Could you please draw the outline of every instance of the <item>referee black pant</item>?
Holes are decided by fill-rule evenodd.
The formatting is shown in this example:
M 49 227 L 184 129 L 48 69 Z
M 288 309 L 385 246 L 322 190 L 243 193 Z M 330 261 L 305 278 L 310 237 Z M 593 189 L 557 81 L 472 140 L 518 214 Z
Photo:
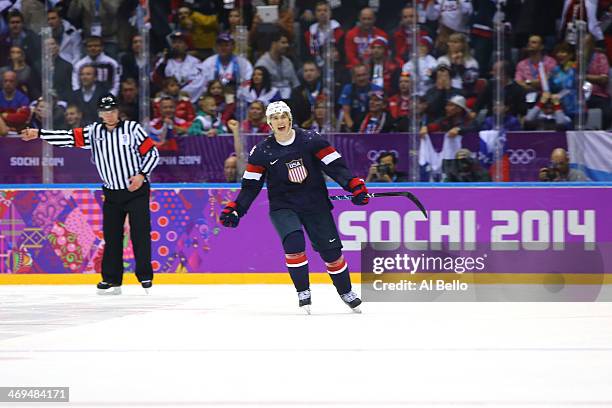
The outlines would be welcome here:
M 151 264 L 150 211 L 149 206 L 150 184 L 146 182 L 137 190 L 131 193 L 127 189 L 119 190 L 111 190 L 103 187 L 104 196 L 103 213 L 103 232 L 105 243 L 102 262 L 102 278 L 104 282 L 121 286 L 123 277 L 123 249 L 124 227 L 126 215 L 129 215 L 130 235 L 136 262 L 136 275 L 139 281 L 152 280 L 153 272 Z

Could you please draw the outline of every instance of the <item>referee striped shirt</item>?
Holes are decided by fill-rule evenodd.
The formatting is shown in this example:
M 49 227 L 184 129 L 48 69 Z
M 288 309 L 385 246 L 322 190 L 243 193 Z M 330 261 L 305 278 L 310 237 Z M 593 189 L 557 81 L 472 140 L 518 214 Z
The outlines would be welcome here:
M 140 124 L 134 121 L 120 121 L 112 131 L 108 131 L 105 125 L 101 123 L 94 123 L 84 128 L 77 128 L 70 130 L 39 130 L 39 137 L 52 145 L 62 147 L 76 147 L 91 149 L 93 158 L 99 174 L 106 188 L 114 190 L 127 189 L 130 184 L 129 178 L 141 173 L 145 176 L 145 181 L 150 179 L 150 174 L 159 161 L 159 152 Z

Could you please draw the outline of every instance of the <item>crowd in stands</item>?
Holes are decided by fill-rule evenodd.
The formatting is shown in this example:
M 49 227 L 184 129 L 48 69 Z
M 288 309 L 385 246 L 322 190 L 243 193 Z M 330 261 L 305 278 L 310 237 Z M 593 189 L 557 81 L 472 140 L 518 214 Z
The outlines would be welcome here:
M 150 35 L 150 133 L 161 149 L 176 149 L 176 138 L 199 136 L 210 137 L 229 132 L 228 121 L 237 119 L 243 132 L 269 132 L 264 113 L 267 103 L 285 99 L 293 109 L 295 125 L 321 130 L 330 119 L 332 130 L 368 134 L 409 131 L 413 103 L 411 87 L 415 83 L 418 128 L 429 131 L 482 130 L 494 127 L 493 89 L 500 80 L 504 93 L 503 126 L 508 130 L 565 130 L 574 128 L 580 108 L 578 101 L 577 19 L 586 20 L 588 31 L 585 38 L 586 110 L 599 112 L 601 129 L 612 126 L 610 63 L 612 59 L 612 0 L 506 0 L 499 13 L 493 0 L 417 0 L 417 10 L 407 0 L 292 0 L 246 0 L 239 2 L 219 0 L 149 1 Z M 48 47 L 53 64 L 52 121 L 55 128 L 81 127 L 98 119 L 95 103 L 107 91 L 119 96 L 121 118 L 140 120 L 139 95 L 142 40 L 136 27 L 137 0 L 0 1 L 0 79 L 0 133 L 42 126 L 45 113 L 41 82 L 43 47 Z M 494 19 L 504 20 L 504 61 L 494 63 Z M 416 24 L 418 71 L 414 76 L 410 33 Z M 263 5 L 279 7 L 276 22 L 259 13 Z M 239 53 L 240 25 L 246 26 L 246 53 Z M 38 31 L 47 24 L 53 33 L 43 44 Z M 327 89 L 325 77 L 332 70 L 333 89 Z M 329 105 L 335 110 L 332 118 L 326 117 Z

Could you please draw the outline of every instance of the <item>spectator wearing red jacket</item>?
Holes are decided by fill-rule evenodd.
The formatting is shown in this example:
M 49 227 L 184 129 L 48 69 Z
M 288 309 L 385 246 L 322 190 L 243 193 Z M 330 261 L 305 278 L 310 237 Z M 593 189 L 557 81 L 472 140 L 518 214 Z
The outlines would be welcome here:
M 410 61 L 411 56 L 411 39 L 410 35 L 413 24 L 415 24 L 417 16 L 415 9 L 410 5 L 403 7 L 400 25 L 393 34 L 393 40 L 395 47 L 395 55 L 404 62 Z M 418 27 L 419 33 L 419 38 L 430 37 L 429 33 L 424 28 L 419 25 Z
M 175 100 L 176 106 L 175 113 L 177 117 L 187 122 L 191 122 L 196 118 L 195 110 L 190 100 L 189 94 L 182 92 L 178 80 L 174 77 L 169 77 L 164 79 L 163 84 L 163 88 L 159 95 L 153 100 L 153 107 L 154 117 L 160 116 L 160 101 L 164 96 L 168 96 Z
M 388 40 L 382 37 L 375 37 L 370 44 L 370 55 L 369 66 L 371 79 L 372 83 L 384 89 L 386 95 L 391 95 L 394 91 L 394 84 L 397 83 L 397 78 L 401 69 L 401 60 L 399 63 L 391 58 L 389 54 L 389 45 Z
M 373 9 L 366 7 L 360 11 L 358 24 L 352 29 L 348 31 L 345 41 L 345 51 L 347 63 L 347 67 L 350 68 L 363 62 L 369 60 L 369 46 L 371 41 L 377 37 L 382 37 L 388 41 L 388 35 L 382 30 L 374 26 L 375 22 L 375 13 Z
M 266 120 L 265 112 L 265 108 L 264 104 L 260 101 L 253 101 L 248 109 L 247 119 L 242 122 L 241 127 L 242 131 L 248 133 L 268 133 L 272 131 Z
M 6 71 L 2 76 L 2 90 L 0 93 L 0 115 L 11 131 L 18 131 L 25 127 L 28 121 L 30 114 L 28 97 L 17 89 L 17 74 L 13 71 Z
M 411 95 L 411 84 L 410 73 L 404 72 L 400 74 L 399 83 L 399 93 L 390 97 L 388 101 L 388 109 L 393 119 L 397 120 L 402 117 L 408 117 L 411 113 L 412 100 Z

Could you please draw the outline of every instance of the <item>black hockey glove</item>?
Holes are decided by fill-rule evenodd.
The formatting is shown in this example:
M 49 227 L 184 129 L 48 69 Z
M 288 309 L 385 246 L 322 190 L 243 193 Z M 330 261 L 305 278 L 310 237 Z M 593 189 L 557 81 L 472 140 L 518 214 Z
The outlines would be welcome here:
M 363 179 L 354 178 L 349 181 L 349 186 L 350 190 L 353 195 L 352 202 L 356 205 L 365 205 L 369 202 L 368 191 Z
M 222 211 L 220 217 L 220 221 L 224 227 L 237 228 L 240 219 L 238 214 L 237 209 L 236 203 L 232 201 L 228 203 L 226 207 Z

